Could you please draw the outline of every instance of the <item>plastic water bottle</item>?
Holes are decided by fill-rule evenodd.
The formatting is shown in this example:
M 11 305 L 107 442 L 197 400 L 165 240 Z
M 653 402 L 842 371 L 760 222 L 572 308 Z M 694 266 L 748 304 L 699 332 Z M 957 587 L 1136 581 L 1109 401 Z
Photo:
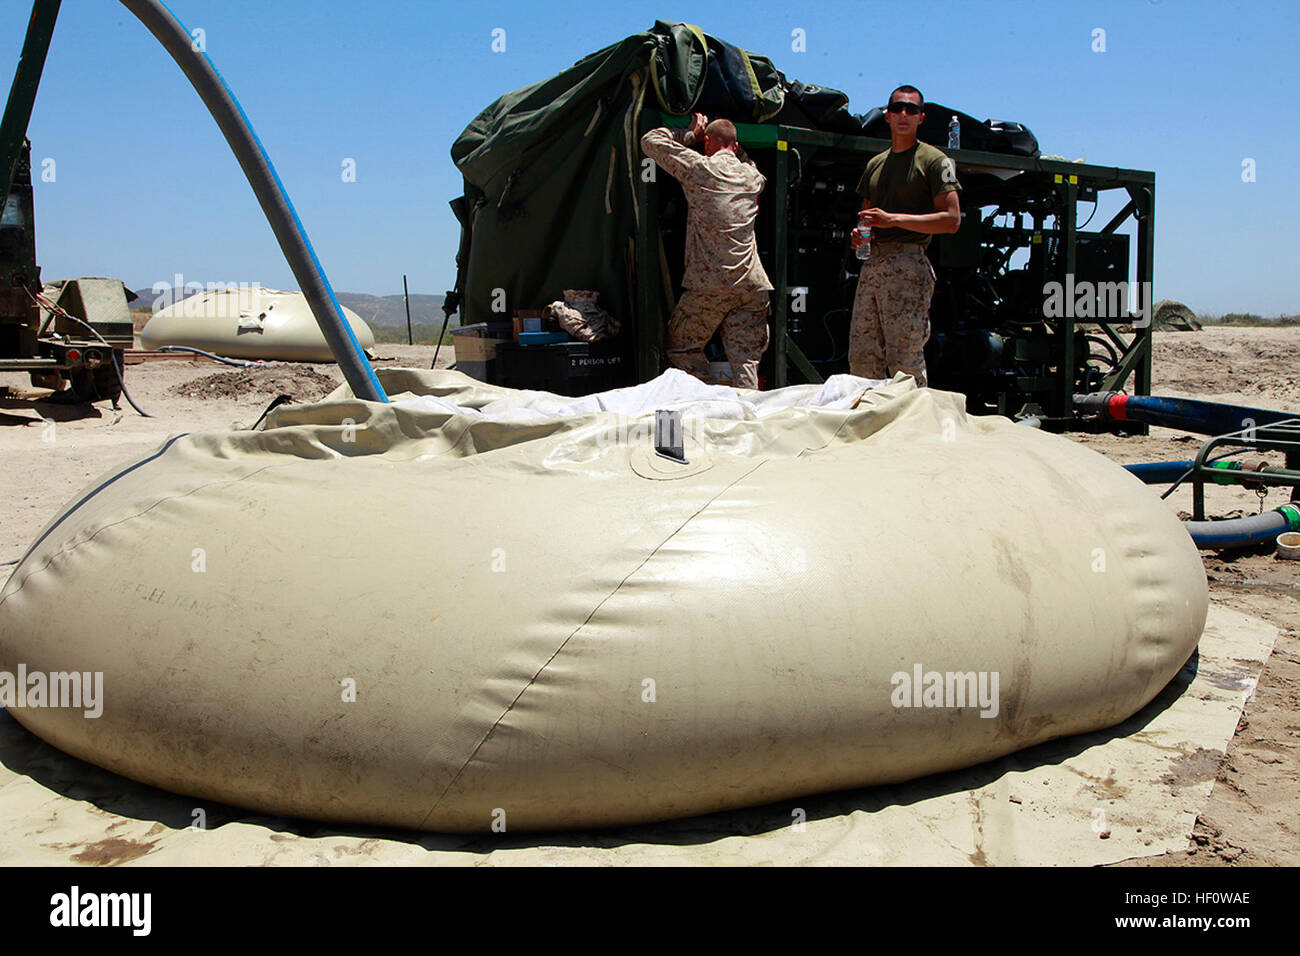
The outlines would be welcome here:
M 948 126 L 948 148 L 952 149 L 956 149 L 960 148 L 960 124 L 957 116 L 953 115 L 950 119 Z
M 860 260 L 866 260 L 870 258 L 870 245 L 872 232 L 870 225 L 862 224 L 856 228 L 863 241 L 856 251 L 857 258 Z

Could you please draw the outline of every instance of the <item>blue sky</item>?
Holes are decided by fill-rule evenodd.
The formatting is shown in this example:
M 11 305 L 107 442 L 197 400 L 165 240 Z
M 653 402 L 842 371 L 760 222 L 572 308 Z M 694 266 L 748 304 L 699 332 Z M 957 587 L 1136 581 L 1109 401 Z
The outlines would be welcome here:
M 466 124 L 498 95 L 556 73 L 578 58 L 661 20 L 685 20 L 744 48 L 769 56 L 788 78 L 844 90 L 857 113 L 877 104 L 900 82 L 914 83 L 931 99 L 979 116 L 1022 121 L 1036 133 L 1044 153 L 1157 172 L 1156 298 L 1179 298 L 1201 312 L 1300 313 L 1297 175 L 1300 22 L 1294 2 L 967 0 L 963 2 L 830 2 L 811 4 L 752 2 L 565 3 L 296 0 L 171 0 L 170 6 L 188 27 L 203 29 L 208 53 L 239 98 L 276 164 L 334 286 L 341 291 L 397 294 L 405 271 L 413 292 L 442 292 L 453 283 L 458 227 L 446 204 L 462 190 L 448 148 Z M 36 184 L 38 260 L 46 277 L 113 274 L 137 289 L 182 273 L 188 281 L 241 281 L 293 289 L 293 278 L 233 157 L 201 103 L 170 58 L 123 6 L 108 0 L 64 0 L 30 130 L 35 164 L 53 158 L 55 180 Z M 21 45 L 29 0 L 6 0 L 0 62 L 7 88 Z M 506 52 L 491 51 L 493 29 L 505 29 Z M 806 32 L 806 52 L 791 50 L 795 28 Z M 342 162 L 356 162 L 356 182 L 343 182 Z M 1255 182 L 1241 179 L 1246 159 L 1254 160 Z M 1095 52 L 1097 30 L 1104 30 L 1105 52 Z

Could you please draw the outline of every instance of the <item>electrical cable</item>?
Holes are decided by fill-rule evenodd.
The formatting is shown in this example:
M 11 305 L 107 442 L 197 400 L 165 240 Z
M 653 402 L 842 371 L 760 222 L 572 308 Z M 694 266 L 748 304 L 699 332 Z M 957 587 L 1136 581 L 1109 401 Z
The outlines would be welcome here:
M 1099 204 L 1097 199 L 1094 199 L 1092 211 L 1086 221 L 1080 225 L 1076 226 L 1076 230 L 1080 230 L 1084 229 L 1095 215 Z
M 844 307 L 827 311 L 823 316 L 822 322 L 831 346 L 831 354 L 829 358 L 820 361 L 816 364 L 828 364 L 841 360 L 847 356 L 847 347 L 843 355 L 839 354 L 837 347 L 835 338 L 831 330 L 829 322 L 830 317 L 837 313 L 850 313 L 851 309 Z

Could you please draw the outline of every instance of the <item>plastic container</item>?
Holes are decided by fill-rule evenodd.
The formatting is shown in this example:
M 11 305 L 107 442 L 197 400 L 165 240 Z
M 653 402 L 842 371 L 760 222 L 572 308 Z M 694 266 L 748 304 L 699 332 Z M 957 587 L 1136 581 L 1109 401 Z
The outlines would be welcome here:
M 1286 560 L 1300 560 L 1300 532 L 1286 532 L 1279 535 L 1276 539 L 1276 558 Z
M 863 241 L 856 251 L 857 259 L 864 260 L 870 259 L 871 227 L 867 225 L 859 225 L 857 228 L 858 233 L 862 236 Z
M 564 331 L 537 331 L 535 332 L 521 332 L 518 338 L 519 345 L 544 345 L 570 341 L 570 336 Z

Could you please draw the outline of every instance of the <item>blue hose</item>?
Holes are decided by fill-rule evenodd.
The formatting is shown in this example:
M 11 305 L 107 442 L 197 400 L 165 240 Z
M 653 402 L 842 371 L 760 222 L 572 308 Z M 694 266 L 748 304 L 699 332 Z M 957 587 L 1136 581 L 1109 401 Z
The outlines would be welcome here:
M 1288 504 L 1262 514 L 1242 518 L 1219 521 L 1189 521 L 1183 522 L 1198 548 L 1205 550 L 1240 548 L 1271 543 L 1282 532 L 1300 530 L 1300 510 L 1297 506 Z
M 1151 396 L 1134 396 L 1111 392 L 1075 396 L 1075 406 L 1081 410 L 1094 412 L 1114 420 L 1139 422 L 1213 436 L 1219 436 L 1300 417 L 1294 413 L 1186 399 Z M 1300 510 L 1294 505 L 1284 505 L 1265 514 L 1221 521 L 1188 521 L 1184 523 L 1198 548 L 1209 550 L 1247 547 L 1269 543 L 1281 532 L 1300 530 Z M 1148 463 L 1124 466 L 1144 483 L 1155 484 L 1180 481 L 1195 464 L 1191 461 Z M 1241 467 L 1238 463 L 1215 465 L 1229 470 Z
M 166 345 L 158 347 L 157 351 L 164 352 L 178 351 L 193 353 L 227 365 L 238 367 L 261 366 L 267 364 L 261 360 L 249 361 L 232 359 L 214 354 L 210 352 L 191 347 L 171 345 Z
M 1219 436 L 1300 417 L 1294 413 L 1186 399 L 1151 396 L 1136 396 L 1110 392 L 1075 396 L 1075 406 L 1084 411 L 1096 412 L 1104 417 L 1119 421 L 1131 421 L 1183 430 L 1197 434 Z
M 1184 525 L 1199 549 L 1209 550 L 1249 547 L 1269 543 L 1282 532 L 1300 530 L 1300 507 L 1288 503 L 1264 514 L 1235 519 L 1216 521 L 1185 521 Z M 1125 469 L 1148 485 L 1179 481 L 1191 470 L 1195 462 L 1188 461 L 1159 462 L 1125 465 Z M 1223 462 L 1228 466 L 1241 466 L 1236 462 Z
M 157 0 L 120 0 L 151 32 L 183 71 L 219 126 L 248 180 L 322 332 L 353 393 L 360 399 L 385 403 L 389 400 L 347 321 L 343 317 L 339 303 L 281 181 L 241 106 L 206 54 L 194 48 L 192 36 L 169 9 Z
M 1158 462 L 1124 465 L 1123 467 L 1146 484 L 1165 484 L 1175 482 L 1189 471 L 1194 465 L 1193 461 L 1186 461 Z

